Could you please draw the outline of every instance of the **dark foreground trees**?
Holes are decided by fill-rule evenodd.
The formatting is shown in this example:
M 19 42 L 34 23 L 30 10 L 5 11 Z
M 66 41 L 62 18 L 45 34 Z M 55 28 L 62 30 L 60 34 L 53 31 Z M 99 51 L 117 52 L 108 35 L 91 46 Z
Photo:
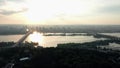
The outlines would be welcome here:
M 58 48 L 60 47 L 54 48 L 42 48 L 40 47 L 36 48 L 30 45 L 25 45 L 27 46 L 23 46 L 12 48 L 7 48 L 0 51 L 0 68 L 4 67 L 7 64 L 11 62 L 12 59 L 14 64 L 15 64 L 13 68 L 118 68 L 120 67 L 119 62 L 119 58 L 120 56 L 118 52 L 110 52 L 106 53 L 95 50 L 91 50 L 79 48 L 75 49 L 71 48 Z M 27 57 L 31 58 L 27 60 L 19 61 L 21 60 L 19 59 L 25 57 Z

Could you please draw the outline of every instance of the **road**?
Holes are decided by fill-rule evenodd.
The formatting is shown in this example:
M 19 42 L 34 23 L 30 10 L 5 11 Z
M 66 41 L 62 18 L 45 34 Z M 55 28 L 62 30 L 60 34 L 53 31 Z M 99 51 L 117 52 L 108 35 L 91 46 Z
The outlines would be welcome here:
M 31 30 L 26 34 L 25 34 L 21 39 L 17 41 L 15 45 L 14 45 L 11 47 L 15 47 L 22 43 L 23 43 L 24 40 L 32 33 L 33 33 L 33 30 Z

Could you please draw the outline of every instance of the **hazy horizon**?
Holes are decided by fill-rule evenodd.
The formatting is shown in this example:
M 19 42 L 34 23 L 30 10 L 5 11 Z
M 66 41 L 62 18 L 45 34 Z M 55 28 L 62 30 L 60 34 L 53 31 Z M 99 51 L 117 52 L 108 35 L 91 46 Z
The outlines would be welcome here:
M 120 24 L 24 24 L 18 23 L 20 24 L 13 24 L 15 23 L 10 24 L 6 23 L 7 24 L 1 24 L 0 22 L 0 25 L 50 25 L 50 26 L 54 25 L 52 26 L 57 25 L 67 25 L 65 26 L 69 25 L 67 26 L 72 25 L 76 25 L 80 26 L 84 25 L 83 26 L 85 25 L 88 26 L 86 25 L 91 26 L 93 25 L 94 27 L 94 25 L 103 26 L 101 25 L 105 26 L 109 26 L 113 25 L 120 26 Z

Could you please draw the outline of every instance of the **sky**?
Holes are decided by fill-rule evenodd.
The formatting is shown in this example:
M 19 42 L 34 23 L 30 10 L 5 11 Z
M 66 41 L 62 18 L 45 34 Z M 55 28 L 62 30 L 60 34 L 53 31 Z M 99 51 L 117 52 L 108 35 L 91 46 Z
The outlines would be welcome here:
M 74 25 L 79 24 L 84 25 L 91 25 L 95 24 L 99 25 L 103 24 L 101 25 L 120 25 L 120 0 L 0 0 L 0 24 L 32 24 L 55 25 L 62 25 L 60 24 L 69 25 Z

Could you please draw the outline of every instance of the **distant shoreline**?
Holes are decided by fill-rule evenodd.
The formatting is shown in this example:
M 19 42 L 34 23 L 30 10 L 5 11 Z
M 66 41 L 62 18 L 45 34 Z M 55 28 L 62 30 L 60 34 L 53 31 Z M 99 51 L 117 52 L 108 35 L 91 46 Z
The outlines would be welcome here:
M 35 26 L 33 25 L 42 26 L 56 26 L 54 25 L 61 26 L 73 26 L 71 25 L 76 26 L 120 26 L 120 24 L 58 24 L 60 25 L 56 24 L 49 25 L 45 24 L 0 24 L 0 26 L 3 25 L 31 25 Z
M 0 35 L 7 36 L 7 35 L 24 35 L 25 33 L 19 33 L 19 34 L 10 34 L 8 33 L 8 34 L 0 34 Z M 99 33 L 120 33 L 120 32 L 98 32 L 98 35 Z M 73 33 L 73 34 L 77 34 L 77 33 L 83 33 L 83 32 L 76 32 L 76 33 L 73 33 L 72 31 L 71 33 Z M 59 36 L 63 36 L 61 34 L 65 34 L 65 33 L 60 33 L 60 34 L 58 33 Z M 56 36 L 56 35 L 54 35 L 55 33 L 51 34 L 50 35 L 52 35 L 52 36 Z M 48 34 L 49 35 L 49 32 L 46 32 L 46 34 Z M 68 32 L 69 34 L 70 32 Z M 47 35 L 44 35 L 47 36 Z M 85 32 L 84 32 L 85 33 Z M 87 32 L 86 32 L 87 33 Z M 89 34 L 89 33 L 88 34 Z
M 27 33 L 26 29 L 34 30 L 44 33 L 120 33 L 120 25 L 28 25 L 24 24 L 26 25 L 22 24 L 23 25 L 19 24 L 13 24 L 15 25 L 11 24 L 10 25 L 8 24 L 4 25 L 0 25 L 0 35 L 14 35 L 18 34 L 16 35 L 22 34 L 26 34 Z
M 23 34 L 0 34 L 2 36 L 13 35 L 25 35 Z

